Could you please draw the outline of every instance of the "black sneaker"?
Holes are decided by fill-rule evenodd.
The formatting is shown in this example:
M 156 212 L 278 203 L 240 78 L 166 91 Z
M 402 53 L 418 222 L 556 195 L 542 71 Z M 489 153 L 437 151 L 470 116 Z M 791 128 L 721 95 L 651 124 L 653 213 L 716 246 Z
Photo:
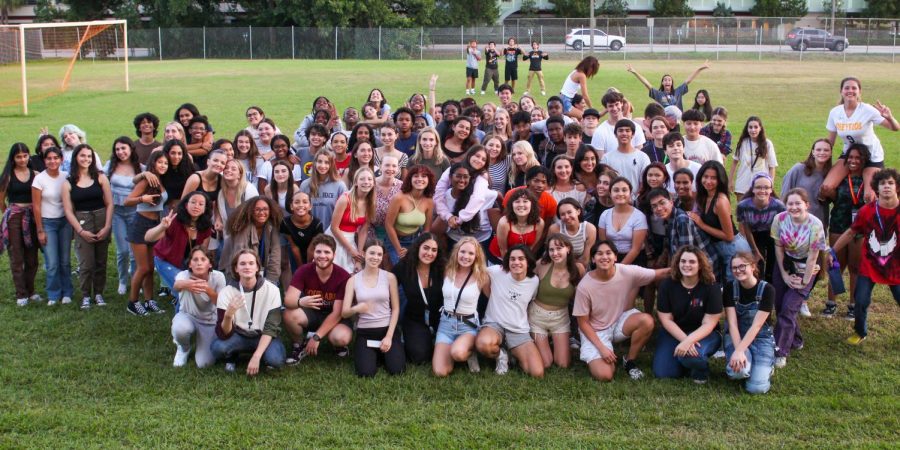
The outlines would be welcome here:
M 296 365 L 306 357 L 305 346 L 298 344 L 294 344 L 291 352 L 289 356 L 285 359 L 285 364 L 291 366 Z
M 338 357 L 343 358 L 347 357 L 350 353 L 349 347 L 345 346 L 343 347 L 339 347 L 335 348 L 335 352 Z
M 148 313 L 143 304 L 139 300 L 134 302 L 128 302 L 126 309 L 129 313 L 138 316 L 146 316 Z
M 849 321 L 855 321 L 855 307 L 852 305 L 848 305 L 848 310 L 845 319 Z
M 836 315 L 837 309 L 837 304 L 827 304 L 822 312 L 822 316 L 826 318 L 832 318 Z
M 165 286 L 161 286 L 157 294 L 157 297 L 163 297 L 170 296 L 171 294 L 169 288 Z
M 146 309 L 150 312 L 160 314 L 165 312 L 165 310 L 161 309 L 158 305 L 154 300 L 148 300 L 145 305 Z
M 629 375 L 632 380 L 636 380 L 643 379 L 644 375 L 643 371 L 639 368 L 633 360 L 627 360 L 623 355 L 623 368 Z

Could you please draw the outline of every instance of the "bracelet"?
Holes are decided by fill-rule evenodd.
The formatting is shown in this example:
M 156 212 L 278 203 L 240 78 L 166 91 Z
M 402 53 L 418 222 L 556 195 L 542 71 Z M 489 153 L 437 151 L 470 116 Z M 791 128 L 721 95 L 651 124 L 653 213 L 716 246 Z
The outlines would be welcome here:
M 300 302 L 301 298 L 299 297 L 298 296 L 297 304 L 297 308 L 301 308 L 301 306 Z

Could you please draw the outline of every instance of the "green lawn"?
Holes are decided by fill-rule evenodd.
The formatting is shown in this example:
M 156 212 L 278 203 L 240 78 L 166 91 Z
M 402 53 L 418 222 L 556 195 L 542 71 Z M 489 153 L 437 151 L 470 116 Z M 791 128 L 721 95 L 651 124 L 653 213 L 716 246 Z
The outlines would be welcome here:
M 568 370 L 551 369 L 542 381 L 529 380 L 515 369 L 505 377 L 496 376 L 486 363 L 481 374 L 471 375 L 461 367 L 447 380 L 434 379 L 428 367 L 411 367 L 404 376 L 357 380 L 350 360 L 341 360 L 330 354 L 249 381 L 244 375 L 226 375 L 221 368 L 172 370 L 173 347 L 169 333 L 171 314 L 137 319 L 124 313 L 124 299 L 114 295 L 114 257 L 110 259 L 109 308 L 82 312 L 75 307 L 15 306 L 9 277 L 0 285 L 0 319 L 9 329 L 0 344 L 0 447 L 394 447 L 815 447 L 897 447 L 900 424 L 900 311 L 885 288 L 878 286 L 870 313 L 870 337 L 859 349 L 844 345 L 852 324 L 841 319 L 800 319 L 806 343 L 775 376 L 770 394 L 752 398 L 724 377 L 722 360 L 715 361 L 711 383 L 699 387 L 689 381 L 629 380 L 621 372 L 611 384 L 594 383 L 581 362 Z M 429 74 L 439 73 L 438 99 L 462 96 L 462 62 L 288 61 L 189 61 L 132 63 L 132 93 L 121 92 L 120 66 L 101 64 L 78 66 L 69 92 L 30 104 L 31 115 L 22 117 L 17 107 L 0 107 L 0 153 L 4 158 L 11 143 L 22 140 L 32 147 L 41 126 L 56 131 L 65 123 L 75 123 L 87 131 L 90 143 L 107 159 L 114 137 L 133 134 L 131 120 L 137 112 L 152 111 L 167 121 L 181 102 L 191 101 L 209 116 L 220 137 L 230 137 L 244 125 L 244 109 L 251 104 L 262 106 L 286 134 L 292 133 L 319 93 L 329 96 L 341 108 L 361 105 L 371 87 L 381 87 L 395 109 L 414 91 L 426 91 Z M 737 136 L 747 115 L 760 115 L 779 156 L 779 175 L 807 154 L 812 140 L 823 135 L 828 110 L 837 102 L 839 79 L 850 74 L 862 78 L 864 100 L 882 100 L 900 114 L 897 67 L 889 63 L 855 63 L 754 61 L 714 63 L 690 88 L 709 90 L 714 104 L 730 109 L 730 129 Z M 624 62 L 602 60 L 602 70 L 589 85 L 596 104 L 605 88 L 614 84 L 641 109 L 648 100 L 639 83 L 624 70 Z M 699 61 L 631 62 L 653 82 L 666 72 L 683 81 Z M 574 63 L 549 61 L 545 66 L 549 92 L 555 92 Z M 900 135 L 879 131 L 890 166 L 897 166 Z M 17 85 L 18 66 L 1 66 L 0 77 L 4 100 Z M 815 313 L 823 307 L 824 289 L 817 288 L 810 304 Z M 638 362 L 649 375 L 650 353 L 646 351 Z M 0 270 L 8 271 L 8 259 L 0 257 Z M 52 80 L 50 63 L 42 76 Z

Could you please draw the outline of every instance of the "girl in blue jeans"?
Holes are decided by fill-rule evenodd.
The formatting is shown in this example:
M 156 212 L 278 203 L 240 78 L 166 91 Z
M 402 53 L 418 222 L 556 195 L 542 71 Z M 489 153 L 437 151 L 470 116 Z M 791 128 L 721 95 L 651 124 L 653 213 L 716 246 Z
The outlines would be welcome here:
M 672 278 L 663 281 L 660 286 L 657 309 L 661 326 L 653 361 L 653 372 L 657 378 L 679 378 L 689 373 L 696 384 L 705 384 L 709 377 L 708 358 L 719 349 L 722 340 L 717 326 L 723 310 L 721 289 L 715 281 L 712 267 L 704 250 L 688 245 L 679 249 L 672 259 Z
M 774 308 L 775 288 L 763 280 L 758 279 L 759 271 L 752 254 L 743 252 L 735 255 L 730 262 L 735 281 L 726 285 L 723 294 L 723 305 L 726 313 L 728 332 L 725 338 L 725 346 L 727 362 L 726 373 L 731 379 L 738 380 L 746 379 L 745 388 L 750 394 L 763 394 L 769 391 L 775 355 L 775 345 L 770 318 Z

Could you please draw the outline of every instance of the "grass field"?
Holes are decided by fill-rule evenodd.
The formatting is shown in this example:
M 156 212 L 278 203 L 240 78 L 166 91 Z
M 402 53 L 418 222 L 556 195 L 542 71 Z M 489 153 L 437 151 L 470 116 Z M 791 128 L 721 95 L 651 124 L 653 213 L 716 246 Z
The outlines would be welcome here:
M 351 363 L 328 354 L 292 368 L 251 379 L 214 370 L 173 370 L 169 314 L 141 319 L 125 314 L 123 299 L 115 295 L 114 262 L 111 258 L 107 309 L 82 312 L 73 306 L 51 309 L 39 304 L 17 309 L 9 277 L 0 284 L 0 321 L 7 324 L 6 338 L 0 341 L 0 447 L 204 447 L 556 447 L 772 448 L 896 447 L 900 441 L 900 310 L 883 287 L 877 287 L 870 313 L 870 338 L 858 349 L 844 345 L 852 324 L 841 319 L 800 319 L 806 343 L 775 376 L 771 393 L 760 398 L 743 394 L 739 385 L 725 380 L 722 360 L 714 362 L 714 376 L 708 385 L 650 379 L 632 382 L 620 372 L 611 384 L 594 383 L 581 362 L 567 370 L 551 369 L 544 380 L 531 380 L 515 370 L 503 378 L 487 368 L 475 376 L 462 369 L 446 380 L 434 379 L 428 367 L 411 367 L 404 376 L 357 380 Z M 463 90 L 462 62 L 252 61 L 190 61 L 132 63 L 132 93 L 121 92 L 117 65 L 79 65 L 70 92 L 33 103 L 26 118 L 14 107 L 0 107 L 0 154 L 4 160 L 10 144 L 22 140 L 32 147 L 42 126 L 55 130 L 69 122 L 86 129 L 90 143 L 107 159 L 114 137 L 133 134 L 131 120 L 137 112 L 152 111 L 167 121 L 181 102 L 193 102 L 209 117 L 219 137 L 232 137 L 244 124 L 244 109 L 258 104 L 290 135 L 318 95 L 327 95 L 341 108 L 361 105 L 371 87 L 381 87 L 395 109 L 413 92 L 426 92 L 428 75 L 439 73 L 438 99 L 459 98 Z M 717 62 L 691 85 L 691 91 L 709 89 L 714 105 L 725 105 L 730 111 L 729 129 L 737 136 L 747 115 L 760 115 L 779 156 L 779 175 L 805 156 L 813 139 L 823 136 L 826 115 L 838 98 L 838 82 L 847 74 L 861 77 L 865 101 L 882 100 L 900 114 L 897 66 L 886 63 Z M 641 109 L 648 100 L 642 86 L 625 70 L 623 61 L 602 61 L 602 70 L 589 85 L 596 103 L 607 86 L 617 86 Z M 652 82 L 666 72 L 683 81 L 699 61 L 632 62 Z M 556 92 L 574 62 L 545 62 L 548 92 Z M 879 131 L 890 166 L 897 167 L 900 136 Z M 16 66 L 0 66 L 0 85 L 5 89 L 18 74 Z M 811 297 L 811 309 L 821 311 L 825 292 L 820 286 Z M 650 353 L 645 351 L 638 363 L 649 373 Z M 0 257 L 0 270 L 8 271 L 8 259 Z

